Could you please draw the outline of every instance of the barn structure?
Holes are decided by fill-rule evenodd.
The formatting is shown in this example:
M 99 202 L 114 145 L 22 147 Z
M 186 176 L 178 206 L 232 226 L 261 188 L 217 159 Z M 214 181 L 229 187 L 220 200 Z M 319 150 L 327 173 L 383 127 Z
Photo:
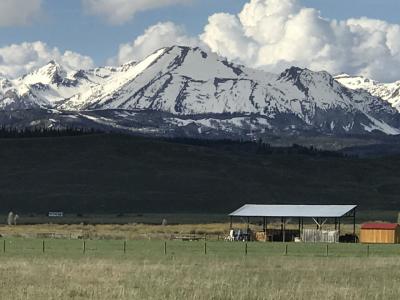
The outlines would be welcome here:
M 399 224 L 383 223 L 366 223 L 361 226 L 360 239 L 360 243 L 370 243 L 391 244 L 395 244 L 400 243 L 400 228 Z
M 230 214 L 230 227 L 232 231 L 233 218 L 240 218 L 246 220 L 247 224 L 247 230 L 249 230 L 250 223 L 252 219 L 261 219 L 262 221 L 265 240 L 274 241 L 288 241 L 293 240 L 294 234 L 300 236 L 305 241 L 338 242 L 341 230 L 341 224 L 344 219 L 351 219 L 353 228 L 352 242 L 356 242 L 356 211 L 357 205 L 260 205 L 246 204 Z M 310 231 L 304 228 L 304 219 L 312 220 L 315 224 L 317 229 L 312 232 L 313 237 L 307 241 Z M 329 231 L 324 234 L 323 227 L 329 222 L 333 224 L 336 232 L 334 239 L 329 239 Z M 276 221 L 278 219 L 280 222 L 280 233 L 278 237 L 274 234 L 274 230 L 270 230 L 268 226 L 272 220 Z M 298 221 L 298 229 L 294 232 L 286 229 L 287 222 L 294 220 Z

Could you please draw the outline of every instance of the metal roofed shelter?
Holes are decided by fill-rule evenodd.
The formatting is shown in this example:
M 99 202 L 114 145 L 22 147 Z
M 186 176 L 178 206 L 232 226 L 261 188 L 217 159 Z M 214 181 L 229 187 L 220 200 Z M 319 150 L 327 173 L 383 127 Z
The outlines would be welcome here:
M 247 217 L 247 228 L 249 228 L 250 218 L 263 218 L 263 230 L 266 236 L 268 227 L 268 218 L 281 218 L 281 225 L 282 241 L 285 242 L 285 226 L 287 218 L 298 218 L 299 224 L 299 232 L 301 233 L 304 228 L 304 218 L 312 218 L 319 229 L 325 224 L 328 219 L 334 219 L 335 229 L 340 233 L 341 219 L 345 217 L 353 218 L 353 235 L 355 238 L 356 212 L 357 205 L 260 205 L 246 204 L 230 214 L 230 227 L 232 230 L 232 221 L 233 217 Z M 326 219 L 320 223 L 320 218 Z

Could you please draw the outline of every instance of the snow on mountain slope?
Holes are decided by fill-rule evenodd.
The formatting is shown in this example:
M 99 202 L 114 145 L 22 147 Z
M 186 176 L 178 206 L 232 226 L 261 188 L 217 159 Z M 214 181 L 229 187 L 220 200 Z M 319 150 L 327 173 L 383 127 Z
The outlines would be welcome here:
M 193 49 L 185 47 L 172 47 L 159 50 L 144 60 L 125 72 L 122 76 L 118 76 L 92 92 L 87 94 L 87 98 L 84 102 L 84 109 L 157 109 L 175 113 L 205 113 L 209 112 L 218 113 L 226 112 L 227 104 L 226 99 L 215 97 L 218 93 L 217 84 L 226 85 L 241 78 L 242 70 L 236 69 L 226 61 L 220 59 L 217 55 L 207 53 L 197 48 Z M 239 97 L 243 86 L 240 85 L 230 104 L 232 113 L 241 109 L 236 104 L 243 105 L 243 101 L 238 101 L 234 97 Z M 180 100 L 186 99 L 184 108 Z
M 115 84 L 113 80 L 105 85 L 101 92 L 90 95 L 89 101 L 85 101 L 84 109 L 137 109 L 160 110 L 179 115 L 238 113 L 260 114 L 272 118 L 279 114 L 292 114 L 312 126 L 317 113 L 323 111 L 340 109 L 346 112 L 358 112 L 367 113 L 374 119 L 376 110 L 390 114 L 395 113 L 378 99 L 364 93 L 349 91 L 339 84 L 327 72 L 314 72 L 293 67 L 278 75 L 252 70 L 245 67 L 230 63 L 215 54 L 207 53 L 198 48 L 178 47 L 171 47 L 159 50 L 140 64 L 140 72 L 136 72 L 137 65 L 133 69 L 134 76 L 127 76 L 128 80 Z M 347 123 L 338 125 L 346 131 L 351 124 Z M 371 119 L 367 116 L 365 121 L 369 123 Z
M 354 90 L 361 89 L 366 91 L 375 96 L 387 101 L 400 112 L 400 81 L 392 83 L 380 83 L 376 81 L 359 76 L 352 76 L 345 74 L 343 74 L 335 77 L 336 80 L 347 87 Z
M 83 71 L 65 71 L 60 65 L 53 61 L 39 69 L 20 78 L 13 80 L 0 81 L 0 95 L 3 94 L 2 98 L 0 98 L 0 108 L 7 110 L 12 110 L 36 108 L 52 108 L 56 107 L 58 103 L 65 101 L 65 99 L 74 95 L 82 91 L 92 83 L 88 81 Z
M 121 89 L 130 82 L 132 81 L 147 68 L 161 55 L 164 49 L 161 49 L 154 53 L 139 63 L 132 63 L 124 65 L 114 70 L 114 74 L 106 81 L 102 85 L 98 85 L 89 89 L 82 93 L 76 95 L 64 103 L 60 108 L 67 109 L 72 107 L 76 109 L 81 109 L 89 107 L 99 103 L 103 103 L 110 99 L 118 97 L 121 93 Z M 108 109 L 112 107 L 104 107 Z
M 142 61 L 128 63 L 117 68 L 107 67 L 90 70 L 65 70 L 55 62 L 50 62 L 45 66 L 16 80 L 0 79 L 0 109 L 8 110 L 49 108 L 60 111 L 78 111 L 80 117 L 106 124 L 127 128 L 147 121 L 131 114 L 124 118 L 121 114 L 111 113 L 107 118 L 85 113 L 99 111 L 133 111 L 138 114 L 146 112 L 168 113 L 168 118 L 158 114 L 152 122 L 161 128 L 168 127 L 196 127 L 195 131 L 203 132 L 208 129 L 232 132 L 239 128 L 243 129 L 280 132 L 290 132 L 315 131 L 327 134 L 361 133 L 380 131 L 389 134 L 400 134 L 400 114 L 387 103 L 363 90 L 356 90 L 346 87 L 326 72 L 318 72 L 292 67 L 279 74 L 273 74 L 231 63 L 215 54 L 206 52 L 198 48 L 175 46 L 158 50 Z
M 35 72 L 29 74 L 15 81 L 15 84 L 20 94 L 23 94 L 25 90 L 28 90 L 49 107 L 57 107 L 63 104 L 68 99 L 101 85 L 110 77 L 113 72 L 112 68 L 104 68 L 86 71 L 82 70 L 76 71 L 67 71 L 55 62 L 53 61 Z
M 4 95 L 4 94 L 8 89 L 12 88 L 12 84 L 9 80 L 4 77 L 0 76 L 0 97 Z

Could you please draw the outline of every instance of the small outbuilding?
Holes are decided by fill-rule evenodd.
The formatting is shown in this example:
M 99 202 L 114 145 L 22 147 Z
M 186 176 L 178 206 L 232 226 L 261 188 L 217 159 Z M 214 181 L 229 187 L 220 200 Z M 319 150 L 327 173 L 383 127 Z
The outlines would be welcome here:
M 385 223 L 366 223 L 361 226 L 360 239 L 360 243 L 370 243 L 391 244 L 395 244 L 400 243 L 400 228 L 399 224 Z

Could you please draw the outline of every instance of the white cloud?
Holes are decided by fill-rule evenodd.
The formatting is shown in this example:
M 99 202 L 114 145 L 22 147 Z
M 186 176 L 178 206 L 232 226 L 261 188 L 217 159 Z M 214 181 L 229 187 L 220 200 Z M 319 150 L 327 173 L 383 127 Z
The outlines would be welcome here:
M 176 44 L 194 46 L 199 45 L 237 62 L 253 67 L 275 72 L 279 72 L 292 65 L 309 68 L 313 70 L 325 70 L 333 74 L 346 73 L 363 76 L 382 81 L 392 81 L 400 79 L 400 26 L 383 21 L 364 18 L 339 21 L 326 19 L 316 9 L 302 7 L 298 0 L 250 0 L 238 15 L 220 13 L 210 16 L 202 34 L 198 37 L 189 37 L 181 27 L 169 22 L 156 24 L 148 29 L 131 43 L 121 45 L 117 56 L 109 61 L 115 64 L 119 64 L 143 58 L 159 48 Z
M 202 34 L 196 37 L 189 36 L 182 27 L 170 22 L 159 23 L 150 27 L 132 42 L 120 45 L 118 54 L 108 61 L 114 64 L 121 64 L 129 61 L 142 59 L 159 48 L 174 45 L 201 46 L 242 64 L 275 72 L 280 72 L 285 68 L 292 65 L 309 68 L 313 70 L 325 70 L 334 74 L 345 72 L 350 74 L 361 75 L 381 81 L 392 81 L 400 79 L 400 25 L 366 18 L 352 19 L 339 21 L 326 19 L 317 9 L 301 7 L 298 0 L 250 0 L 238 15 L 220 13 L 210 16 Z M 92 58 L 69 51 L 62 53 L 56 48 L 52 48 L 41 42 L 7 46 L 0 49 L 0 72 L 15 77 L 42 65 L 53 59 L 70 68 L 85 68 L 93 66 Z M 188 0 L 131 0 L 82 0 L 89 12 L 107 17 L 110 22 L 121 23 L 132 18 L 135 12 L 167 5 L 188 2 Z M 19 3 L 22 12 L 36 6 L 40 8 L 41 0 L 0 0 L 0 15 L 4 14 L 1 5 Z M 21 24 L 29 22 L 30 18 L 23 14 L 17 23 Z M 6 23 L 6 18 L 0 17 L 0 27 Z
M 30 23 L 36 19 L 41 14 L 42 0 L 0 0 L 0 27 L 12 26 L 19 25 L 26 25 Z
M 66 51 L 63 53 L 56 47 L 52 48 L 42 42 L 38 41 L 39 42 L 29 43 L 15 44 L 1 48 L 0 49 L 0 72 L 8 77 L 12 78 L 20 76 L 46 64 L 51 60 L 55 60 L 67 69 L 85 69 L 93 67 L 94 63 L 90 57 L 81 55 L 71 51 Z
M 240 15 L 222 14 L 216 14 L 210 17 L 201 38 L 214 52 L 247 65 L 277 72 L 291 65 L 310 68 L 314 70 L 326 70 L 332 73 L 346 72 L 352 74 L 357 74 L 383 81 L 391 81 L 400 79 L 400 25 L 365 18 L 340 21 L 326 19 L 321 16 L 320 12 L 314 9 L 301 7 L 297 0 L 252 0 L 244 6 Z
M 191 2 L 191 0 L 82 0 L 84 8 L 89 14 L 101 16 L 106 18 L 109 23 L 114 24 L 122 24 L 132 19 L 137 12 L 149 10 L 176 4 L 183 4 Z
M 200 41 L 196 38 L 192 38 L 187 36 L 183 27 L 178 26 L 171 22 L 166 22 L 164 23 L 159 23 L 148 28 L 142 35 L 138 37 L 131 43 L 124 44 L 120 45 L 119 52 L 117 56 L 109 60 L 108 63 L 112 65 L 120 65 L 132 61 L 137 61 L 144 58 L 160 48 L 175 45 L 191 46 L 193 47 L 199 45 Z

